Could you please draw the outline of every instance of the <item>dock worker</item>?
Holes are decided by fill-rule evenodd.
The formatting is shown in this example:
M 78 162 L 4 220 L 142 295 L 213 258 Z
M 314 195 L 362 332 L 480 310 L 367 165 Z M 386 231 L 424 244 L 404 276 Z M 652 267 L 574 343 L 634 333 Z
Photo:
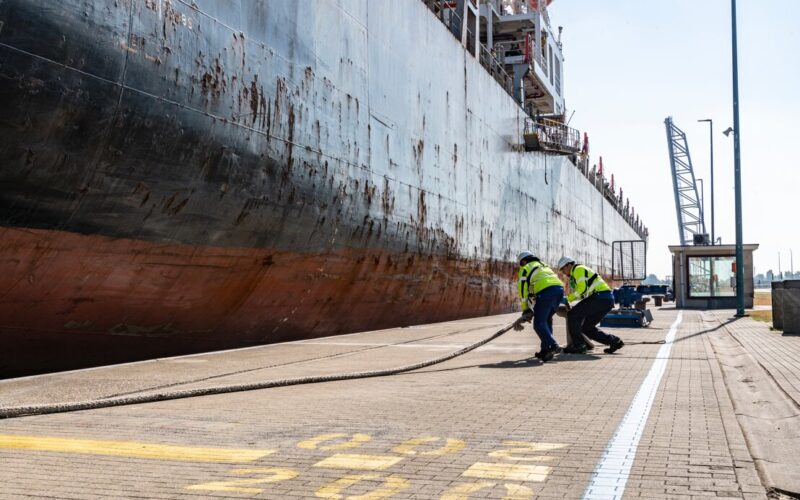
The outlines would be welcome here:
M 557 265 L 559 273 L 567 277 L 569 281 L 571 292 L 565 300 L 568 305 L 574 302 L 579 301 L 576 305 L 569 307 L 567 314 L 567 327 L 572 343 L 564 348 L 564 352 L 578 354 L 586 353 L 587 347 L 583 339 L 583 335 L 598 342 L 610 346 L 604 351 L 611 354 L 623 347 L 624 343 L 619 337 L 605 333 L 598 329 L 597 325 L 614 306 L 614 299 L 610 288 L 598 273 L 585 265 L 577 264 L 575 260 L 567 256 L 562 256 Z
M 563 298 L 564 288 L 556 273 L 542 263 L 539 258 L 526 249 L 518 255 L 519 271 L 518 292 L 521 303 L 522 313 L 520 322 L 532 321 L 534 330 L 539 338 L 541 345 L 541 349 L 535 356 L 545 362 L 552 360 L 554 355 L 560 353 L 561 349 L 553 335 L 552 326 L 552 318 Z M 522 324 L 518 323 L 517 330 L 523 329 Z

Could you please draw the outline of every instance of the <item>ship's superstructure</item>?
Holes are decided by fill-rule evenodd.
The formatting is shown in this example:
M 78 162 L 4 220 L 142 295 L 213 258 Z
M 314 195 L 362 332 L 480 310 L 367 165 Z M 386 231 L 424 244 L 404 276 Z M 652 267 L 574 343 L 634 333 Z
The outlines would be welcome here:
M 0 375 L 21 373 L 499 313 L 514 308 L 514 254 L 528 247 L 550 262 L 565 252 L 602 271 L 610 269 L 610 242 L 640 238 L 645 232 L 598 169 L 589 169 L 588 153 L 564 122 L 561 46 L 540 11 L 515 13 L 499 2 L 433 2 L 196 0 L 6 0 L 0 3 L 0 254 Z M 470 39 L 468 22 L 455 37 L 453 15 L 467 10 L 477 35 Z

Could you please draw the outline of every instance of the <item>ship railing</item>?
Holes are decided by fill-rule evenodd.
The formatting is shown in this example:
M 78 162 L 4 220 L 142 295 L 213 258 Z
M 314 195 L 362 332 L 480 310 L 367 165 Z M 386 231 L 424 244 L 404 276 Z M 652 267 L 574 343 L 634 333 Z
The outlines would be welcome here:
M 547 57 L 541 52 L 547 45 L 541 44 L 537 48 L 533 50 L 535 60 L 539 65 L 542 70 L 544 75 L 549 77 L 550 75 Z
M 607 199 L 612 206 L 636 233 L 643 239 L 647 239 L 649 232 L 641 220 L 637 220 L 633 213 L 632 208 L 627 204 L 622 196 L 617 196 L 605 176 L 598 170 L 596 165 L 589 169 L 589 158 L 588 154 L 582 153 L 575 156 L 575 164 L 578 169 L 586 178 L 593 187 Z
M 558 58 L 554 59 L 555 67 L 553 72 L 555 77 L 555 87 L 557 95 L 562 95 L 562 87 L 560 65 Z
M 439 19 L 448 29 L 457 40 L 461 41 L 463 24 L 461 15 L 457 10 L 457 3 L 455 0 L 451 1 L 445 0 L 421 0 Z
M 581 140 L 579 131 L 555 120 L 543 118 L 526 118 L 524 128 L 523 134 L 525 142 L 525 149 L 531 151 L 545 151 L 568 155 L 577 154 L 581 149 Z
M 522 60 L 525 55 L 526 39 L 523 38 L 509 42 L 502 42 L 496 43 L 492 51 L 488 50 L 485 45 L 478 42 L 477 50 L 475 50 L 476 37 L 471 25 L 467 25 L 466 30 L 466 47 L 468 52 L 477 54 L 477 58 L 481 64 L 487 71 L 511 97 L 514 97 L 513 79 L 507 71 L 505 65 L 507 57 L 519 56 Z M 425 5 L 435 14 L 457 40 L 461 41 L 464 28 L 461 13 L 457 11 L 457 1 L 439 0 L 422 0 Z M 495 4 L 497 0 L 480 0 L 480 3 L 488 3 Z M 470 0 L 474 5 L 477 0 Z M 533 51 L 531 42 L 529 50 Z
M 503 88 L 509 95 L 513 97 L 513 80 L 509 74 L 505 71 L 504 66 L 496 57 L 495 54 L 482 44 L 480 44 L 480 62 L 487 71 Z
M 499 42 L 495 42 L 494 47 L 495 52 L 501 56 L 500 59 L 507 63 L 506 60 L 510 58 L 519 57 L 520 61 L 524 61 L 526 42 L 525 38 L 518 39 L 514 39 Z
M 609 195 L 604 176 L 595 169 L 589 169 L 589 158 L 587 153 L 581 151 L 581 142 L 579 132 L 553 120 L 532 117 L 526 118 L 524 128 L 525 150 L 542 150 L 559 154 L 572 155 L 573 161 L 582 173 L 597 190 L 611 202 L 614 194 Z M 484 45 L 480 44 L 477 52 L 480 63 L 495 79 L 507 93 L 513 97 L 513 80 L 504 68 L 508 58 L 525 56 L 525 38 L 495 43 L 494 52 L 488 50 Z M 422 0 L 425 5 L 438 17 L 456 39 L 461 40 L 463 26 L 460 14 L 456 10 L 457 2 L 453 0 Z M 635 220 L 627 206 L 623 207 L 621 198 L 613 206 L 641 238 L 648 239 L 649 231 L 640 220 Z M 550 74 L 546 57 L 542 54 L 540 45 L 535 40 L 531 40 L 528 47 L 533 57 L 545 74 Z M 475 37 L 468 26 L 468 50 L 473 53 L 471 40 Z M 560 72 L 556 72 L 556 86 L 560 89 Z M 551 25 L 545 11 L 544 19 L 546 24 Z M 493 0 L 479 0 L 480 3 L 494 3 Z

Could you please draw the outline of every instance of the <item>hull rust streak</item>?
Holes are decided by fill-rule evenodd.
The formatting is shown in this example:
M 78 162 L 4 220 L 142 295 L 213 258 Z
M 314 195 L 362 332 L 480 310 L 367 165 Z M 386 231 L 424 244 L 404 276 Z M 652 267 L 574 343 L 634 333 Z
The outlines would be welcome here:
M 565 252 L 601 270 L 610 270 L 610 241 L 637 238 L 636 233 L 566 158 L 514 151 L 521 142 L 524 112 L 421 2 L 334 2 L 178 0 L 4 0 L 0 5 L 0 208 L 0 377 L 26 373 L 507 312 L 513 308 L 514 253 L 530 247 L 550 262 Z

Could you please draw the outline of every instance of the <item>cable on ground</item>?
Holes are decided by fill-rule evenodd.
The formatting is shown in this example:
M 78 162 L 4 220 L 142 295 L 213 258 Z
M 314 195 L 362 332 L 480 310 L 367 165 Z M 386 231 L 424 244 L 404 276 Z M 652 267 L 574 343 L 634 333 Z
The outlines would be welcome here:
M 70 412 L 171 400 L 264 389 L 278 387 L 387 376 L 416 370 L 444 362 L 467 353 L 498 338 L 512 329 L 517 322 L 515 321 L 488 337 L 444 356 L 415 364 L 394 368 L 381 370 L 275 380 L 257 383 L 225 385 L 194 389 L 174 391 L 80 402 L 72 402 L 48 405 L 38 405 L 4 408 L 0 408 L 0 419 Z

